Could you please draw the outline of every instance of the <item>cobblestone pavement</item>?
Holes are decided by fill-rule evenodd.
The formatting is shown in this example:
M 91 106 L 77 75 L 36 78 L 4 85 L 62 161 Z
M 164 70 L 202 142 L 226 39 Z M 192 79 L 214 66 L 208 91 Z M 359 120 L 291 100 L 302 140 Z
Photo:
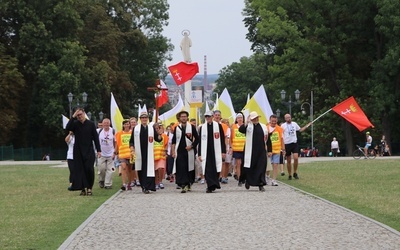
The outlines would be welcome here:
M 147 195 L 140 192 L 140 188 L 135 188 L 131 191 L 120 191 L 106 202 L 61 245 L 59 249 L 220 249 L 400 249 L 400 232 L 327 201 L 292 188 L 281 183 L 278 187 L 266 186 L 266 192 L 259 192 L 257 187 L 251 187 L 249 191 L 242 187 L 238 187 L 232 177 L 229 184 L 222 185 L 222 189 L 210 194 L 205 193 L 205 185 L 195 183 L 191 192 L 182 195 L 173 184 L 167 184 L 165 189 Z

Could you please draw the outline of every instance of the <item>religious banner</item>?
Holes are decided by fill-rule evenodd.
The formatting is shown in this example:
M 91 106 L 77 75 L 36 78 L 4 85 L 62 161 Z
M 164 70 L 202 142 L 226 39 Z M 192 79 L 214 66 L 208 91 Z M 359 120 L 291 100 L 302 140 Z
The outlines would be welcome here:
M 181 85 L 190 80 L 199 72 L 199 67 L 197 63 L 196 62 L 192 63 L 180 62 L 179 63 L 168 67 L 169 70 L 173 78 L 177 85 Z
M 356 101 L 352 95 L 351 97 L 340 103 L 331 109 L 334 111 L 352 124 L 360 131 L 362 131 L 370 127 L 374 127 L 365 114 Z
M 159 85 L 160 92 L 157 96 L 157 107 L 161 107 L 162 106 L 168 102 L 168 89 L 165 83 L 161 80 L 160 81 L 160 87 Z

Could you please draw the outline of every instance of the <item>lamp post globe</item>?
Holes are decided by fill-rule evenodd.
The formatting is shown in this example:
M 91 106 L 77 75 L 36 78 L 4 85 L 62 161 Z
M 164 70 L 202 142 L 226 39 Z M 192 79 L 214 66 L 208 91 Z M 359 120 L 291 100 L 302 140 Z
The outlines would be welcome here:
M 87 101 L 88 94 L 85 92 L 83 92 L 82 94 L 82 98 L 84 105 Z

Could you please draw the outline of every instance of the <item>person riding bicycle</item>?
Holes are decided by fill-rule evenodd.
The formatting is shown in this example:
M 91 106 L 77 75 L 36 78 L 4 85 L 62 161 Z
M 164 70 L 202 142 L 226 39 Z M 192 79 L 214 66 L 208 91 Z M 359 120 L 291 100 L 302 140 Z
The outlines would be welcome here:
M 366 132 L 366 143 L 364 149 L 365 159 L 367 154 L 368 156 L 368 150 L 372 143 L 372 138 L 370 134 L 370 132 Z

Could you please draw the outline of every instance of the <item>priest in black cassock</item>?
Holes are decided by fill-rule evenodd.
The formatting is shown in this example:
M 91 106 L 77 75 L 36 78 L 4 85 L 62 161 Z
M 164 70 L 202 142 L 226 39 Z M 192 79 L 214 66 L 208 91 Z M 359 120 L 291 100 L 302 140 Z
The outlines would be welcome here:
M 246 189 L 248 189 L 252 186 L 258 186 L 260 191 L 265 192 L 264 186 L 266 185 L 266 180 L 265 176 L 267 163 L 267 158 L 266 143 L 268 135 L 267 129 L 266 125 L 259 123 L 259 115 L 254 111 L 249 115 L 247 124 L 244 124 L 239 127 L 239 132 L 246 134 L 246 141 L 244 151 L 244 158 L 242 161 L 242 170 L 239 182 L 245 182 Z
M 97 156 L 101 157 L 101 151 L 98 134 L 94 123 L 86 118 L 85 112 L 83 108 L 77 108 L 72 117 L 66 125 L 66 130 L 74 132 L 75 138 L 75 142 L 73 151 L 74 167 L 71 190 L 81 190 L 80 195 L 92 195 L 92 189 L 95 177 L 94 172 L 95 152 L 93 146 L 93 141 L 97 152 Z
M 225 158 L 226 150 L 224 131 L 223 130 L 222 125 L 214 121 L 213 120 L 213 112 L 208 110 L 205 114 L 206 121 L 200 128 L 200 136 L 198 156 L 202 164 L 202 169 L 206 180 L 207 186 L 206 192 L 211 193 L 217 189 L 220 189 L 219 176 L 222 168 L 222 164 Z
M 154 125 L 148 123 L 148 116 L 147 112 L 142 112 L 140 115 L 140 124 L 136 125 L 132 130 L 132 133 L 130 141 L 130 145 L 131 153 L 136 157 L 135 164 L 135 168 L 138 172 L 139 181 L 140 181 L 143 193 L 148 194 L 152 191 L 156 191 L 155 180 L 154 155 L 154 141 L 161 142 L 162 138 L 159 132 L 158 126 L 155 122 Z
M 196 127 L 188 122 L 189 113 L 186 111 L 182 111 L 177 114 L 177 118 L 179 119 L 179 123 L 174 130 L 174 134 L 173 134 L 171 151 L 172 155 L 175 159 L 172 173 L 175 174 L 175 181 L 178 186 L 182 188 L 181 193 L 185 193 L 191 189 L 191 185 L 194 181 L 195 177 L 195 161 L 196 149 L 199 139 Z

